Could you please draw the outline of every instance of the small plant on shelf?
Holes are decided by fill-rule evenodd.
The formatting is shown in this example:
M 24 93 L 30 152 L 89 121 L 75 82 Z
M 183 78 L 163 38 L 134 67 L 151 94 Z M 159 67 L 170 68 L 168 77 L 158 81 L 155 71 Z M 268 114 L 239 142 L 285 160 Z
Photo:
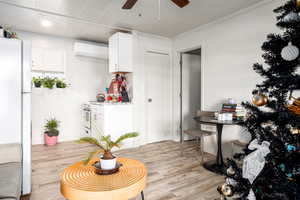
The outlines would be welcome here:
M 60 122 L 54 118 L 47 120 L 45 127 L 44 125 L 45 130 L 44 135 L 45 144 L 48 146 L 52 146 L 57 144 L 57 140 L 59 133 L 58 127 Z
M 44 77 L 42 84 L 43 82 L 43 87 L 50 89 L 54 89 L 53 88 L 56 83 L 56 78 L 45 77 L 45 79 Z
M 41 87 L 43 83 L 43 79 L 39 77 L 33 77 L 32 80 L 33 83 L 36 88 L 40 88 Z
M 56 87 L 59 88 L 66 88 L 67 86 L 67 85 L 64 80 L 60 79 L 56 79 Z
M 88 164 L 92 158 L 101 153 L 103 153 L 102 157 L 100 159 L 100 164 L 102 169 L 107 170 L 114 169 L 116 166 L 116 158 L 112 153 L 112 149 L 115 147 L 120 148 L 122 144 L 123 141 L 127 139 L 137 137 L 139 133 L 133 132 L 131 133 L 127 133 L 121 136 L 116 140 L 114 141 L 112 140 L 110 135 L 105 136 L 101 136 L 99 140 L 93 137 L 84 137 L 77 141 L 79 143 L 87 143 L 95 145 L 98 148 L 94 151 L 89 153 L 88 159 L 84 160 L 84 164 Z M 96 128 L 97 132 L 100 132 L 97 130 Z

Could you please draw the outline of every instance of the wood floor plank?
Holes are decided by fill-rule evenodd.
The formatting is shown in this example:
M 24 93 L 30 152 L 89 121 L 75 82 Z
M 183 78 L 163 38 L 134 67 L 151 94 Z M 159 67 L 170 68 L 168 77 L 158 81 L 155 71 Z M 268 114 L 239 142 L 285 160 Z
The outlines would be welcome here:
M 147 186 L 145 192 L 145 200 L 212 200 L 218 198 L 219 196 L 216 190 L 217 186 L 224 182 L 224 177 L 217 175 L 206 170 L 201 165 L 201 158 L 194 143 L 192 142 L 187 142 L 182 146 L 180 143 L 172 141 L 161 142 L 149 144 L 133 149 L 126 149 L 115 152 L 116 156 L 128 157 L 142 161 L 146 166 L 148 170 L 148 175 Z M 33 151 L 33 156 L 32 160 L 33 172 L 32 176 L 33 180 L 33 189 L 30 200 L 64 200 L 59 190 L 59 174 L 68 166 L 85 158 L 88 152 L 94 150 L 93 146 L 86 144 L 78 144 L 74 142 L 63 142 L 54 147 L 47 147 L 43 145 L 34 145 L 32 149 Z M 214 159 L 211 155 L 206 154 L 206 159 Z M 140 195 L 133 200 L 140 200 Z M 182 153 L 183 148 L 184 153 Z

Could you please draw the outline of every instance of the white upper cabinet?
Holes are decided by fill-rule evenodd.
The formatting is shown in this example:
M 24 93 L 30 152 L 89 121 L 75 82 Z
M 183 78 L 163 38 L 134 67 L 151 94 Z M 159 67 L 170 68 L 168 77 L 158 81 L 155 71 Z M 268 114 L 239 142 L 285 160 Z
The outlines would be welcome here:
M 61 50 L 54 49 L 36 48 L 32 48 L 32 69 L 33 71 L 50 72 L 61 72 L 61 73 L 65 72 L 65 52 Z
M 43 62 L 43 50 L 40 48 L 32 48 L 32 70 L 40 70 L 42 68 Z
M 133 60 L 133 55 L 132 51 L 133 47 L 133 38 L 131 34 L 118 32 L 113 35 L 109 38 L 109 71 L 110 73 L 119 72 L 132 72 L 133 70 L 132 66 Z

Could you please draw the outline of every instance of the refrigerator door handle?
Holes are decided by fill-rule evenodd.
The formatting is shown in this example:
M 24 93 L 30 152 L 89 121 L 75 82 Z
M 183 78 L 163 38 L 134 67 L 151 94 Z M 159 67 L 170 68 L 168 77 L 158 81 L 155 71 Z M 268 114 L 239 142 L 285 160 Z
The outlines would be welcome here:
M 30 193 L 31 191 L 31 167 L 32 169 L 31 162 L 31 151 L 32 139 L 31 118 L 31 95 L 32 94 L 28 93 L 27 94 L 23 94 L 22 111 L 22 136 L 23 156 L 23 169 L 22 190 L 22 194 L 25 195 Z

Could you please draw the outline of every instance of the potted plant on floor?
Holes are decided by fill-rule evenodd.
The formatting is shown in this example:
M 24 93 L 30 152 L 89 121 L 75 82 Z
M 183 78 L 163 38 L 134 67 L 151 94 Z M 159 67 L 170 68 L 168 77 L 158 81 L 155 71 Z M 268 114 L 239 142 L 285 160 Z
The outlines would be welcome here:
M 44 139 L 45 145 L 49 146 L 53 146 L 57 144 L 57 141 L 59 133 L 58 127 L 60 122 L 58 121 L 54 118 L 47 120 L 45 127 Z
M 34 85 L 36 88 L 40 88 L 41 87 L 43 83 L 43 79 L 39 77 L 33 77 L 32 81 Z
M 100 158 L 100 163 L 101 169 L 106 170 L 116 169 L 115 168 L 117 163 L 116 159 L 117 158 L 113 155 L 111 150 L 115 147 L 120 148 L 123 141 L 127 139 L 137 137 L 139 133 L 133 132 L 132 133 L 128 133 L 121 136 L 116 140 L 114 141 L 111 140 L 111 135 L 103 136 L 98 141 L 96 138 L 90 137 L 84 137 L 77 141 L 79 143 L 89 143 L 97 146 L 97 149 L 89 154 L 88 158 L 84 161 L 85 164 L 89 163 L 90 160 L 95 156 L 101 153 L 103 153 L 103 154 Z

